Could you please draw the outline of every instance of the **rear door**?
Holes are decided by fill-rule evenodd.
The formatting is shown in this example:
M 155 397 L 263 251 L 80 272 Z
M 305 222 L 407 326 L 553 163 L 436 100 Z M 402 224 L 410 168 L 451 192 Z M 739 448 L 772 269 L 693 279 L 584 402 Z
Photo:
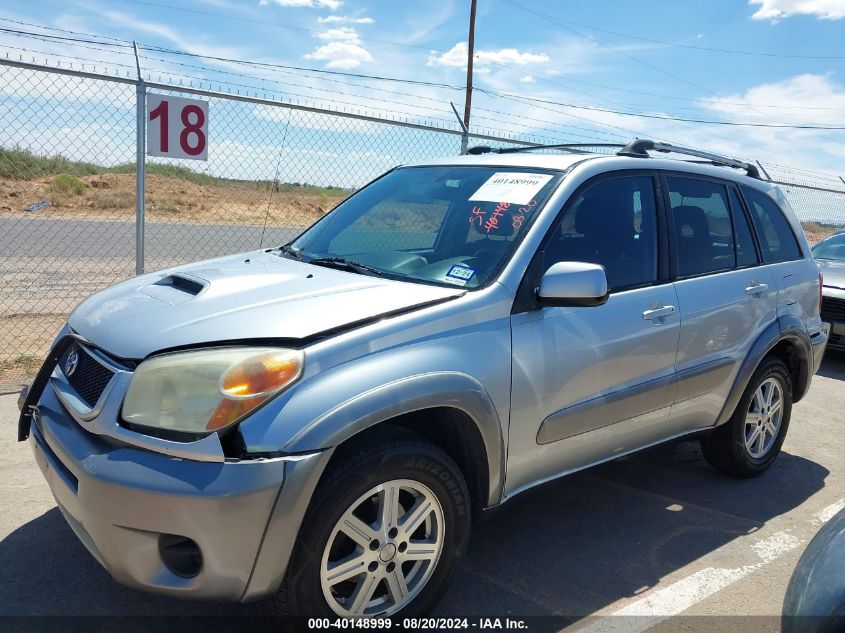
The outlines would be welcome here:
M 668 256 L 661 268 L 659 254 L 666 229 L 659 213 L 656 172 L 605 175 L 589 182 L 572 196 L 537 253 L 524 283 L 533 298 L 540 275 L 558 261 L 585 261 L 604 265 L 611 293 L 606 305 L 590 307 L 515 306 L 512 321 L 512 400 L 507 487 L 509 493 L 535 481 L 626 452 L 665 437 L 666 424 L 673 399 L 674 369 L 680 321 L 675 290 L 668 276 Z M 529 280 L 535 268 L 537 278 Z
M 791 315 L 803 320 L 808 315 L 815 314 L 814 305 L 817 300 L 817 268 L 808 264 L 804 259 L 798 242 L 782 211 L 768 195 L 751 187 L 743 186 L 741 190 L 747 205 L 759 242 L 763 260 L 768 266 L 776 282 L 778 291 L 778 316 Z
M 681 314 L 680 338 L 676 365 L 678 382 L 669 422 L 669 431 L 674 434 L 714 424 L 741 364 L 755 340 L 776 317 L 777 283 L 767 267 L 763 266 L 750 226 L 748 215 L 733 183 L 690 174 L 666 173 L 664 178 L 672 247 L 672 266 Z

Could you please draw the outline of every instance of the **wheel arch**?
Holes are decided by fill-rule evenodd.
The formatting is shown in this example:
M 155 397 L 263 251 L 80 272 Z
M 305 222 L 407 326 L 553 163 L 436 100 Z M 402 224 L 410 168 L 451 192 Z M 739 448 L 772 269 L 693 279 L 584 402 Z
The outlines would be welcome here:
M 454 459 L 462 471 L 478 508 L 496 505 L 501 502 L 504 480 L 505 450 L 502 426 L 497 411 L 483 386 L 474 378 L 458 372 L 434 372 L 401 379 L 369 390 L 334 407 L 302 429 L 285 447 L 286 452 L 313 450 L 314 446 L 339 448 L 354 438 L 361 438 L 386 426 L 402 427 L 426 437 L 438 444 Z
M 727 422 L 730 418 L 757 368 L 768 356 L 775 356 L 781 359 L 789 369 L 793 393 L 793 402 L 798 402 L 807 392 L 811 378 L 812 350 L 810 339 L 800 319 L 793 316 L 782 316 L 770 324 L 754 343 L 740 367 L 731 390 L 717 421 L 717 426 Z

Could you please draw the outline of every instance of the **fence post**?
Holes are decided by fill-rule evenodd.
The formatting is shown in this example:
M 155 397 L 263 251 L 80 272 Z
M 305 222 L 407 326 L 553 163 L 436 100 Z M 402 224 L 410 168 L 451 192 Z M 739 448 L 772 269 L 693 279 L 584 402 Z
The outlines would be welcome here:
M 468 144 L 469 132 L 459 115 L 454 103 L 450 102 L 450 105 L 458 121 L 462 131 L 461 139 L 461 143 L 460 154 L 463 155 L 467 154 Z
M 138 53 L 137 43 L 133 42 L 138 77 L 136 87 L 136 209 L 135 226 L 136 230 L 135 261 L 135 270 L 137 276 L 144 273 L 145 225 L 145 153 L 146 119 L 146 88 L 141 71 Z

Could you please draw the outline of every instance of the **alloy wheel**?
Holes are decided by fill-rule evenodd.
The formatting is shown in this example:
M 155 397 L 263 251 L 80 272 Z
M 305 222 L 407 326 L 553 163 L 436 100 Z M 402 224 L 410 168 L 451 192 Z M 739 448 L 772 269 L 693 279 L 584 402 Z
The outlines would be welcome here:
M 374 487 L 359 497 L 344 513 L 334 526 L 323 553 L 320 571 L 321 588 L 328 604 L 335 613 L 344 617 L 364 617 L 393 614 L 409 603 L 425 586 L 435 569 L 443 547 L 445 526 L 441 504 L 431 490 L 420 482 L 399 478 Z
M 783 417 L 783 392 L 780 382 L 774 378 L 768 378 L 759 385 L 752 397 L 745 420 L 745 446 L 750 456 L 756 459 L 762 458 L 769 452 L 776 441 Z

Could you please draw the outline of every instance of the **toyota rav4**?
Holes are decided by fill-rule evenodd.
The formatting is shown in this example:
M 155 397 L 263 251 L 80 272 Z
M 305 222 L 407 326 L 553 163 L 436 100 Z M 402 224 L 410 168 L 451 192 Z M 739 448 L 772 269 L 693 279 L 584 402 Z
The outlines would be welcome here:
M 477 149 L 468 155 L 395 168 L 355 193 L 288 244 L 139 276 L 92 295 L 72 312 L 32 385 L 20 397 L 19 440 L 28 439 L 64 517 L 94 557 L 119 581 L 137 588 L 181 597 L 244 601 L 270 596 L 286 612 L 318 616 L 414 615 L 430 610 L 465 551 L 472 517 L 538 484 L 671 439 L 698 433 L 706 461 L 728 474 L 747 478 L 770 468 L 782 447 L 793 404 L 805 396 L 826 346 L 829 328 L 820 317 L 820 275 L 801 227 L 779 188 L 759 178 L 753 165 L 693 150 L 638 139 L 609 156 L 566 145 L 547 152 Z M 695 161 L 653 157 L 654 151 L 694 157 Z

